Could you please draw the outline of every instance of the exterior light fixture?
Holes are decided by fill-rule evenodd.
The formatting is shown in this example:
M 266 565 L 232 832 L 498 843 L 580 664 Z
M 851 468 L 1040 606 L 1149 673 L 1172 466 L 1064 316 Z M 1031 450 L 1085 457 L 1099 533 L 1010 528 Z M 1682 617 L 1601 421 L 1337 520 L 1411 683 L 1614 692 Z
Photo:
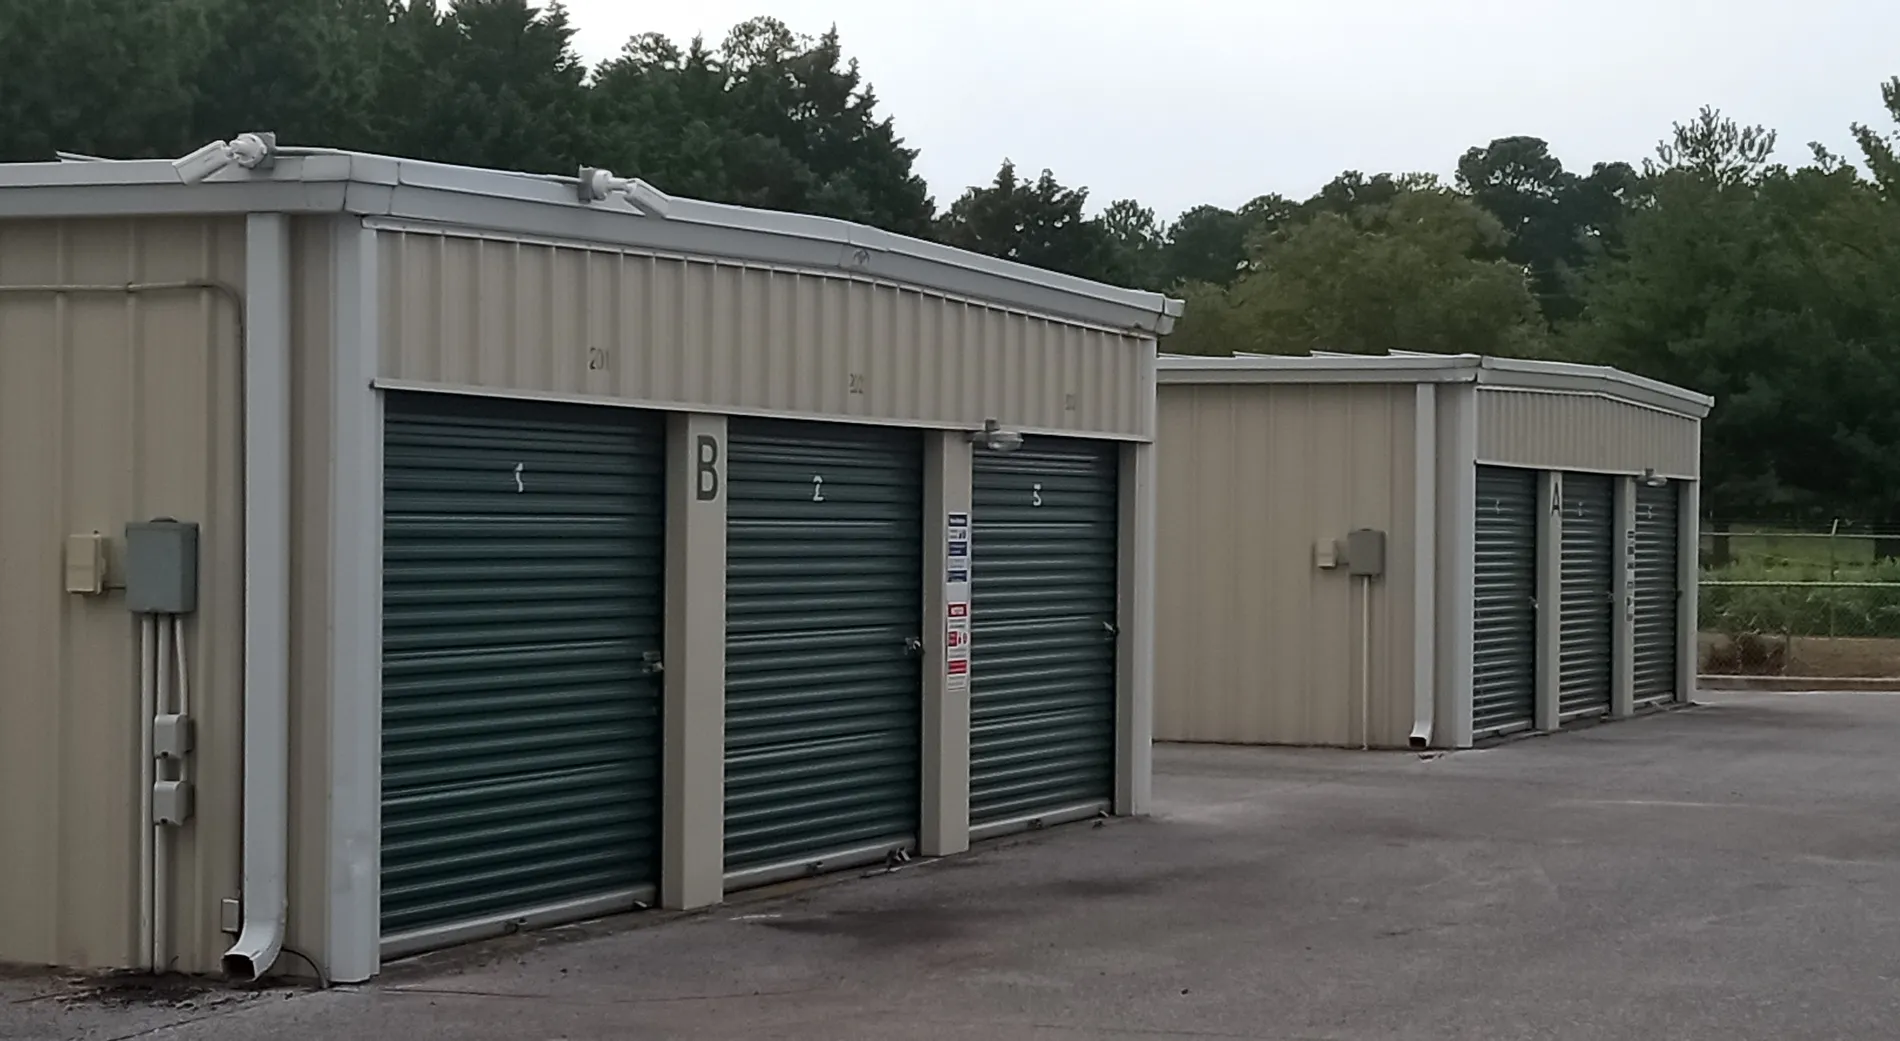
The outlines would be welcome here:
M 670 208 L 670 199 L 666 194 L 637 178 L 622 178 L 605 169 L 582 167 L 579 172 L 578 197 L 581 202 L 590 203 L 604 201 L 615 195 L 621 196 L 644 215 L 665 218 Z
M 242 133 L 231 141 L 214 141 L 171 163 L 181 182 L 188 185 L 200 183 L 227 167 L 235 165 L 245 170 L 267 170 L 273 167 L 277 153 L 276 135 L 272 132 Z
M 1645 468 L 1640 479 L 1645 486 L 1656 488 L 1664 487 L 1669 483 L 1668 479 L 1657 475 L 1653 468 Z
M 1024 439 L 1020 432 L 1004 430 L 995 418 L 986 419 L 982 430 L 970 432 L 969 439 L 972 444 L 979 445 L 991 451 L 1006 453 L 1015 451 L 1022 446 Z

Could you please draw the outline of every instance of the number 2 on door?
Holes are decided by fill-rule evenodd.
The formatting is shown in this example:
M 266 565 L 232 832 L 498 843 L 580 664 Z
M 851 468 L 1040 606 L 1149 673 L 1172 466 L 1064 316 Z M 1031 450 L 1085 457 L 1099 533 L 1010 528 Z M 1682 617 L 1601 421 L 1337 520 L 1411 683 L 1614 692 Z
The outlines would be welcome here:
M 823 486 L 824 480 L 822 476 L 818 475 L 813 475 L 812 480 L 813 489 L 811 502 L 821 503 L 826 501 L 823 492 Z

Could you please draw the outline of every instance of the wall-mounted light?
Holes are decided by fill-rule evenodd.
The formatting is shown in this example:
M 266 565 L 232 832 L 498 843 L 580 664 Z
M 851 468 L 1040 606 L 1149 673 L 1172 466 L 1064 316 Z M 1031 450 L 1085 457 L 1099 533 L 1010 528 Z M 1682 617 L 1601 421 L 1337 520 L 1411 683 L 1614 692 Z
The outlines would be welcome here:
M 997 419 L 986 419 L 982 429 L 969 434 L 970 442 L 992 451 L 1005 453 L 1014 451 L 1022 446 L 1024 438 L 1019 432 L 1003 429 Z
M 277 153 L 277 144 L 274 132 L 242 133 L 231 141 L 213 141 L 171 163 L 181 182 L 188 185 L 200 183 L 233 164 L 245 170 L 267 170 L 273 167 Z
M 623 178 L 601 168 L 582 167 L 579 172 L 578 198 L 584 203 L 604 201 L 614 195 L 620 195 L 639 211 L 649 216 L 665 218 L 670 207 L 670 198 L 649 184 L 636 178 Z
M 1640 478 L 1642 484 L 1649 487 L 1658 488 L 1666 486 L 1669 482 L 1668 478 L 1657 475 L 1653 468 L 1645 468 Z

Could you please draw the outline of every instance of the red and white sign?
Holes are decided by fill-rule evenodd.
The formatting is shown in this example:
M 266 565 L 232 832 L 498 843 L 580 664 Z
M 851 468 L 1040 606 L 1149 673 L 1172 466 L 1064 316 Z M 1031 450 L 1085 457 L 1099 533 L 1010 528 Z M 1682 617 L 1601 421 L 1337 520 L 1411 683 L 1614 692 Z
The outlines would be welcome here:
M 968 677 L 970 664 L 968 658 L 950 659 L 947 664 L 947 674 L 954 677 Z

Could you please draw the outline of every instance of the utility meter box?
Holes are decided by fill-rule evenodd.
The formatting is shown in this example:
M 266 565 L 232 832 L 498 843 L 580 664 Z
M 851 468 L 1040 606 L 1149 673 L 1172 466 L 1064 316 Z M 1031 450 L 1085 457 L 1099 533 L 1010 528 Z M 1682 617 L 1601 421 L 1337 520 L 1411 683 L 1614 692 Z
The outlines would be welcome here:
M 128 523 L 125 532 L 125 585 L 127 610 L 136 614 L 188 614 L 196 611 L 198 588 L 198 524 L 166 519 Z
M 1375 529 L 1358 529 L 1347 533 L 1347 562 L 1350 575 L 1364 577 L 1383 577 L 1386 565 L 1386 532 Z

